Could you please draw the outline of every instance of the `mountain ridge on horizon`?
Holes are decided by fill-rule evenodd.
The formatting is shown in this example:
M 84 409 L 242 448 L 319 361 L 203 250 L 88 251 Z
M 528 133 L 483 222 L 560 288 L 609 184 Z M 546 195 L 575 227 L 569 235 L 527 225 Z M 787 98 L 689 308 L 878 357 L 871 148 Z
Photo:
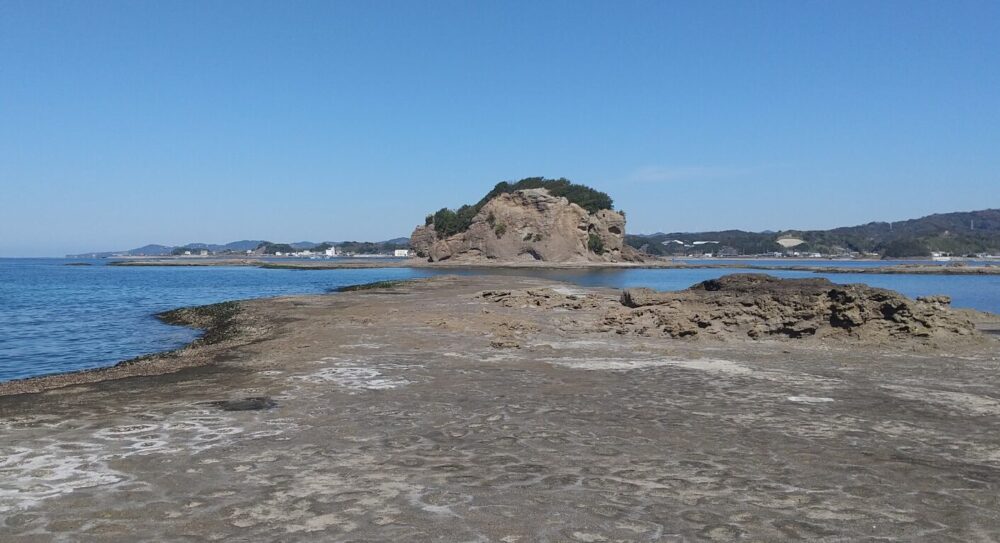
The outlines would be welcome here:
M 66 255 L 66 258 L 106 258 L 116 256 L 170 256 L 176 249 L 193 250 L 207 250 L 214 253 L 219 252 L 245 253 L 247 251 L 253 251 L 262 245 L 272 243 L 266 240 L 249 240 L 245 239 L 222 244 L 195 242 L 175 246 L 156 244 L 149 244 L 133 249 L 118 251 L 97 251 Z M 372 245 L 376 246 L 403 245 L 408 244 L 409 238 L 398 237 L 387 240 L 375 242 L 341 241 L 329 241 L 317 242 L 305 241 L 291 242 L 286 244 L 297 250 L 303 250 L 312 249 L 324 244 L 340 246 L 345 245 Z
M 1000 251 L 1000 207 L 981 210 L 937 213 L 917 218 L 890 222 L 874 221 L 865 224 L 820 230 L 783 229 L 756 232 L 737 229 L 691 232 L 659 232 L 652 234 L 627 234 L 626 243 L 655 255 L 673 254 L 664 248 L 663 242 L 677 240 L 688 243 L 696 241 L 718 241 L 720 246 L 730 247 L 744 254 L 760 254 L 784 250 L 776 241 L 783 238 L 798 238 L 805 242 L 799 249 L 810 252 L 826 249 L 830 253 L 836 248 L 859 252 L 882 252 L 892 243 L 896 243 L 895 249 L 918 256 L 933 251 L 968 253 L 986 251 Z M 124 256 L 166 256 L 176 249 L 243 252 L 255 249 L 267 240 L 238 240 L 227 244 L 191 243 L 174 246 L 151 244 L 124 251 L 88 252 L 65 256 L 73 258 Z M 330 241 L 322 242 L 299 241 L 287 244 L 298 250 L 310 249 L 324 243 L 336 245 L 360 244 L 409 246 L 409 237 L 399 237 L 379 242 Z
M 628 234 L 625 243 L 654 255 L 665 255 L 683 253 L 697 242 L 700 246 L 712 241 L 714 247 L 725 248 L 737 254 L 762 254 L 785 251 L 790 246 L 778 244 L 779 240 L 799 240 L 803 243 L 793 246 L 800 252 L 818 252 L 823 254 L 862 253 L 878 253 L 884 256 L 928 256 L 933 252 L 968 254 L 987 252 L 1000 253 L 1000 209 L 991 208 L 981 210 L 937 213 L 917 218 L 890 222 L 875 221 L 860 225 L 840 227 L 823 230 L 804 230 L 790 229 L 755 232 L 735 229 L 714 231 L 643 234 Z

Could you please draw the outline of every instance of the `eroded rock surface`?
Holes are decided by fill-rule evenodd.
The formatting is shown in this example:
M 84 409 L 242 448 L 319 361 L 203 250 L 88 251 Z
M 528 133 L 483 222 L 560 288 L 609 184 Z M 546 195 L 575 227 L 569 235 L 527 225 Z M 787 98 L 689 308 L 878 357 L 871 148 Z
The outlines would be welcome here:
M 700 283 L 684 291 L 658 292 L 643 288 L 625 289 L 618 303 L 593 295 L 583 297 L 559 293 L 551 290 L 495 291 L 483 292 L 483 297 L 508 306 L 583 309 L 601 308 L 605 316 L 598 329 L 629 335 L 727 339 L 800 338 L 829 339 L 860 343 L 894 343 L 905 347 L 930 346 L 936 342 L 973 341 L 981 337 L 967 311 L 950 310 L 950 299 L 945 296 L 924 297 L 913 300 L 893 291 L 858 284 L 837 285 L 825 279 L 781 279 L 761 274 L 734 274 Z
M 522 190 L 501 194 L 485 204 L 473 220 L 468 230 L 440 240 L 432 225 L 417 227 L 411 236 L 411 246 L 418 256 L 425 256 L 431 261 L 485 261 L 516 262 L 535 261 L 558 262 L 613 262 L 642 260 L 641 254 L 624 244 L 625 216 L 621 213 L 606 209 L 591 213 L 564 197 L 552 196 L 545 188 Z M 600 248 L 596 253 L 591 243 L 591 236 L 596 236 Z
M 913 300 L 893 291 L 871 287 L 861 284 L 837 285 L 826 279 L 781 279 L 761 274 L 735 274 L 703 282 L 679 293 L 655 293 L 641 289 L 626 290 L 622 296 L 622 304 L 632 309 L 611 320 L 625 329 L 646 331 L 657 330 L 674 337 L 701 335 L 762 337 L 779 336 L 794 338 L 809 337 L 844 337 L 870 342 L 922 339 L 951 339 L 976 335 L 975 326 L 965 315 L 948 310 L 948 297 L 935 297 Z
M 0 399 L 0 541 L 510 541 L 992 541 L 1000 539 L 1000 393 L 997 342 L 921 352 L 883 350 L 857 343 L 794 341 L 705 342 L 616 333 L 600 327 L 610 307 L 623 311 L 618 292 L 508 276 L 437 277 L 380 289 L 240 302 L 236 315 L 223 306 L 207 312 L 266 327 L 268 334 L 235 333 L 223 341 L 189 347 L 189 356 L 211 357 L 214 362 L 168 374 L 97 382 Z

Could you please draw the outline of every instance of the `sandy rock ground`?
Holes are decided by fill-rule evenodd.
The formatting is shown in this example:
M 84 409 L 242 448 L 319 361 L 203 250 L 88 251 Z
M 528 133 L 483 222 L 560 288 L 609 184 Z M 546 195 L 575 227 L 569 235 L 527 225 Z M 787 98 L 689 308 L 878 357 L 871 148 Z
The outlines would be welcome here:
M 937 351 L 786 340 L 719 342 L 638 336 L 591 329 L 605 318 L 599 308 L 618 299 L 618 291 L 581 289 L 541 280 L 491 276 L 434 278 L 384 290 L 242 302 L 241 309 L 264 333 L 190 350 L 181 371 L 74 385 L 38 393 L 0 397 L 0 541 L 202 541 L 638 541 L 825 540 L 986 541 L 1000 539 L 1000 356 L 996 339 Z M 554 291 L 558 304 L 507 303 L 481 295 L 485 291 Z

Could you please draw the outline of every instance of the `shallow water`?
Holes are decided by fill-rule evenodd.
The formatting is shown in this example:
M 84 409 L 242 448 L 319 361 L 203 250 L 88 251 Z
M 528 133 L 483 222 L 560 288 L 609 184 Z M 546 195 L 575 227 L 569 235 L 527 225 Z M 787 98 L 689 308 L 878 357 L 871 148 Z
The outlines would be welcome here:
M 88 261 L 92 266 L 66 266 L 67 259 L 0 259 L 0 381 L 109 365 L 128 358 L 178 347 L 194 339 L 198 331 L 161 323 L 152 315 L 173 308 L 239 299 L 295 294 L 321 293 L 335 287 L 386 279 L 407 279 L 428 276 L 425 271 L 401 268 L 309 271 L 271 270 L 249 267 L 108 267 L 105 261 Z
M 295 294 L 321 293 L 335 287 L 382 280 L 419 278 L 441 273 L 531 275 L 576 283 L 585 286 L 629 287 L 644 286 L 661 290 L 677 290 L 710 278 L 740 271 L 733 269 L 526 270 L 471 270 L 436 272 L 431 270 L 400 268 L 321 270 L 287 270 L 246 267 L 111 267 L 101 260 L 88 261 L 57 259 L 0 259 L 0 381 L 105 366 L 136 356 L 180 347 L 197 336 L 195 330 L 165 325 L 153 317 L 155 313 L 183 306 L 199 305 L 229 300 Z M 826 276 L 838 283 L 860 282 L 900 291 L 910 296 L 945 294 L 952 296 L 956 307 L 968 307 L 1000 313 L 1000 276 L 957 276 L 836 274 Z M 783 270 L 766 272 L 781 277 L 816 277 L 824 274 Z M 91 266 L 66 266 L 71 262 L 86 262 Z

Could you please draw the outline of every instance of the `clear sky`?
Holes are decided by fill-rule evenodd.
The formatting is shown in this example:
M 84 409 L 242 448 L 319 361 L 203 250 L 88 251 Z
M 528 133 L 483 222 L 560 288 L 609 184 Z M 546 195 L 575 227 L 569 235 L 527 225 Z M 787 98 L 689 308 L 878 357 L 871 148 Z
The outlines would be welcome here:
M 59 255 L 69 252 L 125 249 L 148 243 L 223 242 L 246 238 L 278 241 L 375 240 L 407 235 L 429 210 L 475 201 L 498 181 L 532 176 L 564 177 L 607 191 L 628 214 L 630 232 L 818 228 L 915 217 L 930 213 L 1000 207 L 1000 1 L 583 2 L 231 1 L 0 1 L 0 256 Z

